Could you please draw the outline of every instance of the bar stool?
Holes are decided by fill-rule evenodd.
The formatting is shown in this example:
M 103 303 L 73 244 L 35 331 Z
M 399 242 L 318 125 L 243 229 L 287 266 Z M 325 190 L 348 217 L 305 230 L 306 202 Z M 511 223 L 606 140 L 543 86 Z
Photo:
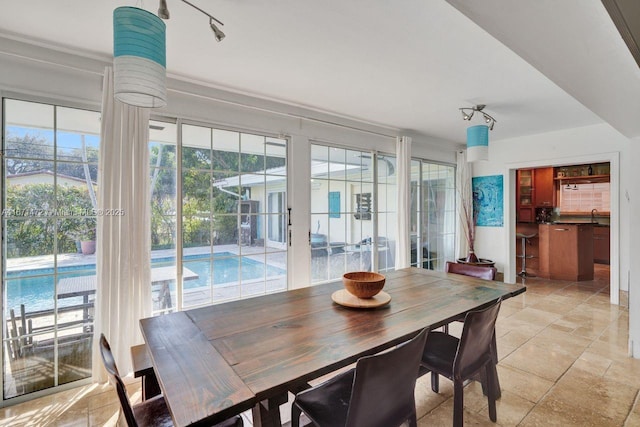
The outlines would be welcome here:
M 523 277 L 535 277 L 527 272 L 526 269 L 526 259 L 533 258 L 533 255 L 526 255 L 526 247 L 527 243 L 531 245 L 530 239 L 536 236 L 537 233 L 527 235 L 522 233 L 517 233 L 516 236 L 521 239 L 521 254 L 517 256 L 522 259 L 521 266 L 521 270 L 518 274 L 518 276 Z

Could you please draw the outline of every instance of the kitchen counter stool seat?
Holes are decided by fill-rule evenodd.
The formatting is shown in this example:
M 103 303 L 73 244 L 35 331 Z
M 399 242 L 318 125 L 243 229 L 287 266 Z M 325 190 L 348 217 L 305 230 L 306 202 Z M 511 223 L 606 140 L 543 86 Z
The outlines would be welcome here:
M 523 277 L 535 277 L 526 271 L 526 260 L 534 257 L 526 254 L 526 248 L 527 244 L 531 245 L 530 239 L 531 239 L 537 236 L 537 233 L 528 234 L 520 233 L 516 233 L 516 237 L 521 238 L 521 254 L 517 256 L 522 259 L 521 264 L 521 270 L 518 274 L 518 276 Z

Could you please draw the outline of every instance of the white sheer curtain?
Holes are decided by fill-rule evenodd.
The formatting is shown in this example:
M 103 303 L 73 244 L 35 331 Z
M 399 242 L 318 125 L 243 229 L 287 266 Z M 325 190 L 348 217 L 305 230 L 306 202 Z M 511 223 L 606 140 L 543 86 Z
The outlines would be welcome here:
M 472 182 L 471 184 L 472 174 L 471 165 L 467 161 L 466 150 L 457 151 L 456 184 L 456 191 L 457 221 L 456 231 L 457 239 L 457 245 L 456 258 L 467 257 L 469 248 L 466 237 L 466 223 L 461 212 L 463 203 L 471 204 L 473 199 L 471 193 L 463 197 L 463 194 L 472 192 Z M 468 205 L 468 211 L 472 212 L 472 207 Z
M 396 142 L 397 182 L 397 211 L 396 232 L 397 240 L 395 252 L 395 269 L 405 268 L 410 266 L 410 248 L 411 206 L 411 145 L 412 139 L 409 137 L 397 137 Z
M 142 342 L 138 319 L 150 316 L 152 308 L 150 278 L 150 221 L 148 136 L 149 130 L 149 110 L 124 104 L 113 98 L 113 72 L 111 67 L 106 67 L 103 84 L 99 170 L 98 206 L 104 213 L 98 216 L 97 241 L 97 285 L 95 305 L 95 330 L 93 356 L 93 381 L 107 381 L 98 347 L 100 333 L 104 333 L 110 343 L 121 374 L 125 375 L 132 370 L 130 351 L 131 346 Z M 113 210 L 123 215 L 107 215 L 108 210 Z

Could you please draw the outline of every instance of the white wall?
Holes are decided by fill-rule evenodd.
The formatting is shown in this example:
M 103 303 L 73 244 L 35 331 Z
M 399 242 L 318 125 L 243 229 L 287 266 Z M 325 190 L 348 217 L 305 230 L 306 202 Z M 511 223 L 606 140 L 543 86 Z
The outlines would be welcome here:
M 640 137 L 630 140 L 630 146 L 627 154 L 629 158 L 628 163 L 630 168 L 635 168 L 628 172 L 632 177 L 628 192 L 622 191 L 621 203 L 628 206 L 631 213 L 629 220 L 631 227 L 627 230 L 622 226 L 623 234 L 628 234 L 627 242 L 627 246 L 622 246 L 620 251 L 630 254 L 629 261 L 631 265 L 628 274 L 630 287 L 629 294 L 629 337 L 631 354 L 636 358 L 640 358 L 640 225 L 640 183 L 637 177 L 640 171 L 637 169 L 640 158 Z M 623 269 L 622 276 L 628 275 Z
M 617 258 L 621 274 L 620 289 L 629 290 L 627 276 L 630 266 L 629 252 L 618 248 L 629 248 L 630 207 L 623 195 L 634 186 L 629 140 L 607 125 L 596 125 L 506 140 L 490 142 L 489 162 L 475 162 L 473 176 L 501 174 L 505 175 L 505 228 L 479 227 L 477 234 L 476 252 L 483 257 L 495 259 L 499 270 L 505 271 L 505 277 L 513 280 L 515 248 L 510 239 L 508 225 L 515 227 L 515 195 L 514 176 L 509 174 L 509 170 L 525 167 L 588 163 L 595 162 L 598 158 L 606 162 L 610 158 L 619 156 L 620 160 L 617 171 L 612 163 L 612 188 L 618 178 L 619 192 L 612 196 L 612 201 L 617 201 L 616 207 L 612 206 L 612 216 L 618 211 L 618 219 L 612 217 L 612 255 L 619 254 L 612 259 L 612 271 Z M 614 236 L 617 223 L 622 231 L 618 236 Z

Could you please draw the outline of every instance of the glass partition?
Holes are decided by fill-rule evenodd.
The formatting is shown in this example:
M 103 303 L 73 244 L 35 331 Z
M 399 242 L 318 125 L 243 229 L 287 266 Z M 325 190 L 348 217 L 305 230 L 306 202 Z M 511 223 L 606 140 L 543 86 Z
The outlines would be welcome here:
M 7 399 L 89 377 L 91 373 L 91 349 L 93 333 L 93 309 L 95 293 L 96 197 L 98 182 L 98 156 L 100 140 L 100 116 L 97 112 L 4 98 L 4 154 L 2 229 L 3 237 L 3 359 L 3 398 Z

